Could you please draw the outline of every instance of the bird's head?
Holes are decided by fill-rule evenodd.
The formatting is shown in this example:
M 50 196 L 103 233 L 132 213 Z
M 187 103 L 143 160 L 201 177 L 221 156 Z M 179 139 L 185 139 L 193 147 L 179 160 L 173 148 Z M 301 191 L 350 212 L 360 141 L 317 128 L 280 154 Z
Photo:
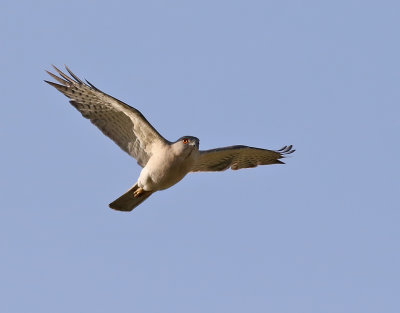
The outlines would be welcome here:
M 191 136 L 183 136 L 173 143 L 176 152 L 180 155 L 182 155 L 186 157 L 190 155 L 193 151 L 198 151 L 199 149 L 199 144 L 200 140 L 198 138 Z

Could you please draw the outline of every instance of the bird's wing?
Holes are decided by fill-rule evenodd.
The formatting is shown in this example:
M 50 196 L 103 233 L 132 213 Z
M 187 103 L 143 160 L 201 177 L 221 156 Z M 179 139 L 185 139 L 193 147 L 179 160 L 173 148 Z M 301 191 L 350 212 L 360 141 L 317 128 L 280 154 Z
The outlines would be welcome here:
M 191 172 L 202 171 L 223 171 L 229 168 L 236 170 L 244 168 L 248 168 L 255 167 L 259 165 L 278 164 L 283 164 L 283 162 L 278 159 L 284 158 L 285 156 L 294 152 L 291 145 L 287 146 L 275 151 L 239 145 L 237 146 L 224 147 L 210 150 L 200 151 L 200 155 L 192 168 Z
M 69 101 L 84 117 L 88 119 L 102 131 L 107 136 L 115 142 L 119 147 L 137 160 L 138 164 L 144 167 L 152 154 L 152 150 L 155 144 L 162 142 L 167 142 L 145 118 L 138 110 L 99 90 L 88 81 L 84 82 L 76 76 L 66 67 L 71 77 L 63 73 L 53 65 L 59 76 L 47 71 L 60 85 L 49 81 L 45 81 L 72 100 Z

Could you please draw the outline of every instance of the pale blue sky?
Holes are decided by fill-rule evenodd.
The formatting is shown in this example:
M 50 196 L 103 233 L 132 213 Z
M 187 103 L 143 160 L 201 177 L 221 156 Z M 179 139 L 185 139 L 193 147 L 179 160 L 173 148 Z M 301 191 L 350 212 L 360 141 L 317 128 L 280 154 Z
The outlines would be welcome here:
M 2 142 L 0 188 L 1 205 L 0 218 L 1 255 L 0 282 L 0 311 L 6 313 L 137 312 L 179 312 L 370 313 L 398 313 L 400 309 L 400 212 L 399 84 L 400 80 L 399 1 L 149 1 L 2 1 L 0 5 L 0 74 L 1 95 L 0 136 Z M 157 193 L 129 214 L 112 211 L 106 206 L 134 183 L 140 171 L 136 163 L 70 106 L 65 97 L 43 82 L 52 63 L 61 67 L 65 63 L 78 75 L 86 78 L 102 90 L 138 108 L 167 139 L 174 140 L 186 134 L 200 137 L 203 150 L 225 145 L 244 144 L 274 149 L 292 143 L 297 150 L 284 166 L 266 166 L 248 170 L 193 174 L 169 190 Z

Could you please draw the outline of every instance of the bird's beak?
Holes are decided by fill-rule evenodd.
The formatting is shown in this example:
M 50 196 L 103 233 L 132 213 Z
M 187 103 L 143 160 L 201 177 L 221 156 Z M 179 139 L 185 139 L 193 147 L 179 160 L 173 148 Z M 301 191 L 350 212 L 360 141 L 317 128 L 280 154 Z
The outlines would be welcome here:
M 199 142 L 194 140 L 194 142 L 193 140 L 190 144 L 194 146 L 198 149 L 199 147 Z

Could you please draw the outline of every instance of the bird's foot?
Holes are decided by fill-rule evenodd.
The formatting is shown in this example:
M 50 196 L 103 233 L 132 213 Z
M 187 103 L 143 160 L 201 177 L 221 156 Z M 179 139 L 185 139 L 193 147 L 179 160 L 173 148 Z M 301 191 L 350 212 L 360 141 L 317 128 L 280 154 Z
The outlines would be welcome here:
M 134 195 L 135 198 L 137 198 L 141 196 L 141 195 L 145 193 L 145 190 L 143 188 L 139 187 L 139 188 L 135 190 L 133 195 Z

